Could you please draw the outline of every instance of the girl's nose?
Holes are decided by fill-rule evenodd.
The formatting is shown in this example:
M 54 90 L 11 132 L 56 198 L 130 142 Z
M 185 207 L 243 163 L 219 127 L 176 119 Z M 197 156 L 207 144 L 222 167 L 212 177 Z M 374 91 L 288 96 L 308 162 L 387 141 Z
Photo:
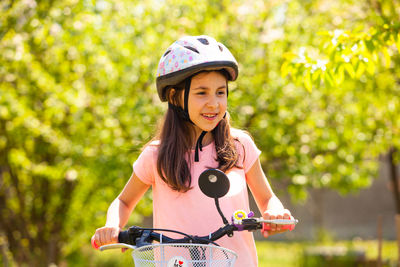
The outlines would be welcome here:
M 211 96 L 208 101 L 207 104 L 208 107 L 215 108 L 217 107 L 219 103 L 217 97 L 213 96 Z

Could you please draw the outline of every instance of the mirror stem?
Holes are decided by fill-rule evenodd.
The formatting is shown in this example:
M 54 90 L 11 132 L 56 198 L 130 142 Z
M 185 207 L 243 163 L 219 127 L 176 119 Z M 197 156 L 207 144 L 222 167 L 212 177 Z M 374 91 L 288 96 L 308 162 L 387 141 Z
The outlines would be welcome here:
M 229 224 L 228 221 L 223 214 L 220 208 L 218 198 L 215 198 L 215 202 L 217 209 L 219 213 L 222 218 L 223 222 L 225 225 Z

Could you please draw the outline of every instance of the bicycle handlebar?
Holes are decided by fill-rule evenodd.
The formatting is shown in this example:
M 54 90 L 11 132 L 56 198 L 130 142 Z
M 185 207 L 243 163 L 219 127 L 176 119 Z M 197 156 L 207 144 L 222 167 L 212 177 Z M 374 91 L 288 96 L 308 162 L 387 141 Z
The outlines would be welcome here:
M 213 243 L 225 235 L 232 236 L 234 231 L 241 231 L 245 230 L 249 231 L 253 231 L 261 229 L 261 231 L 267 231 L 271 229 L 270 224 L 274 224 L 281 225 L 281 229 L 293 230 L 298 221 L 294 219 L 292 220 L 279 219 L 271 220 L 266 220 L 262 218 L 247 218 L 238 220 L 232 219 L 232 224 L 227 224 L 207 236 L 192 236 L 176 231 L 164 229 L 147 228 L 143 228 L 135 226 L 130 227 L 129 230 L 121 231 L 118 236 L 118 243 L 122 243 L 132 245 L 139 247 L 146 245 L 149 245 L 154 241 L 162 243 L 187 243 L 206 244 Z M 163 231 L 179 233 L 185 236 L 184 238 L 175 239 L 153 231 Z M 98 250 L 99 246 L 92 239 L 92 247 Z

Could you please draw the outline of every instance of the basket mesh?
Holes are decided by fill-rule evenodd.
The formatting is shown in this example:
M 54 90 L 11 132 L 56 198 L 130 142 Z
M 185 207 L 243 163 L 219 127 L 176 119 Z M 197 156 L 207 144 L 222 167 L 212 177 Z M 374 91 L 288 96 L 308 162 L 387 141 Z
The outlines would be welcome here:
M 149 267 L 153 266 L 162 267 L 216 267 L 225 266 L 223 267 L 233 266 L 237 257 L 236 253 L 228 249 L 212 245 L 190 244 L 153 244 L 155 245 L 144 246 L 136 249 L 131 253 L 136 267 Z M 180 263 L 184 263 L 181 266 Z

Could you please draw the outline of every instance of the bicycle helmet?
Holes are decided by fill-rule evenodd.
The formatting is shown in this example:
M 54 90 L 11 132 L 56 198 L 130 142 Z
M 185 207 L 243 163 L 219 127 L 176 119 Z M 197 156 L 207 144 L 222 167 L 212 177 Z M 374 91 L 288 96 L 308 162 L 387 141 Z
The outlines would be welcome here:
M 228 72 L 230 81 L 236 80 L 238 73 L 238 64 L 234 57 L 230 52 L 223 44 L 218 42 L 214 38 L 204 35 L 199 36 L 185 36 L 176 41 L 168 48 L 161 58 L 158 65 L 156 82 L 159 98 L 160 96 L 161 101 L 167 101 L 165 90 L 168 86 L 176 85 L 194 74 L 203 70 L 217 70 L 224 69 Z

